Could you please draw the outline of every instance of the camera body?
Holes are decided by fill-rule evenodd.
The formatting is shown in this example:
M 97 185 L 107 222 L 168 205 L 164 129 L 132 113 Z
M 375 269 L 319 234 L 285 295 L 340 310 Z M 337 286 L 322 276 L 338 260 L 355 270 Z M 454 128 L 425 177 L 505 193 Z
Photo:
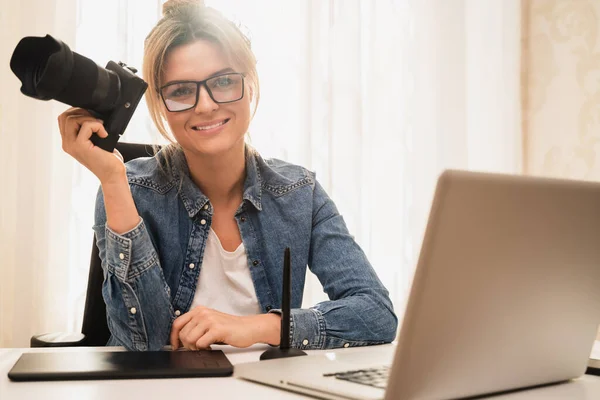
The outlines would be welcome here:
M 101 119 L 108 134 L 107 138 L 101 138 L 94 134 L 91 140 L 97 146 L 109 152 L 113 151 L 120 137 L 124 132 L 148 85 L 136 75 L 136 70 L 120 62 L 109 61 L 106 68 L 102 68 L 91 60 L 71 50 L 65 43 L 47 34 L 45 37 L 26 37 L 21 40 L 13 52 L 10 63 L 11 70 L 22 81 L 21 92 L 26 95 L 41 100 L 53 99 L 72 106 L 86 109 L 95 117 Z
M 94 134 L 91 140 L 95 145 L 107 151 L 112 152 L 121 136 L 124 132 L 135 110 L 147 88 L 147 83 L 135 75 L 136 70 L 121 62 L 117 63 L 113 61 L 109 61 L 106 66 L 106 70 L 114 72 L 119 77 L 120 83 L 120 94 L 114 108 L 108 112 L 101 113 L 91 109 L 87 109 L 96 117 L 103 120 L 105 129 L 109 135 L 105 138 L 101 138 Z

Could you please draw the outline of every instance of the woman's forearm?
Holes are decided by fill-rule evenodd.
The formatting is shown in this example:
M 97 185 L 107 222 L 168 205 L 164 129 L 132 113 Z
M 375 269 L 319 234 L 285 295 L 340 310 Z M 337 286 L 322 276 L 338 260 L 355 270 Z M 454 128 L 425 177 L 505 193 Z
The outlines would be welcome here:
M 117 234 L 121 234 L 129 231 L 139 224 L 140 218 L 134 202 L 126 175 L 120 179 L 102 183 L 102 188 L 106 212 L 106 216 L 107 226 Z
M 261 314 L 253 316 L 255 325 L 258 333 L 254 341 L 258 343 L 264 343 L 276 346 L 280 345 L 281 317 L 276 314 L 271 313 L 269 314 Z

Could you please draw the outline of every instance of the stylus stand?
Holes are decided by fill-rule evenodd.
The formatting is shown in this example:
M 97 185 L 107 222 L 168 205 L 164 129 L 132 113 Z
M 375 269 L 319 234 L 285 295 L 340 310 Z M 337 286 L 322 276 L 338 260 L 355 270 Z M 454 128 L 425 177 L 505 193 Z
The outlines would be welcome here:
M 304 351 L 294 348 L 282 349 L 278 348 L 272 348 L 267 350 L 260 355 L 260 360 L 265 360 L 283 358 L 300 356 L 307 355 Z

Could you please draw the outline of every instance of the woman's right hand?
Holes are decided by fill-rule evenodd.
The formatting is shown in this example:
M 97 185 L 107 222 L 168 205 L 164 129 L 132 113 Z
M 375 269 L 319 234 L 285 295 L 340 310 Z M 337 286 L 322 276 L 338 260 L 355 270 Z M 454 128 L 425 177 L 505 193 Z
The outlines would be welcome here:
M 122 156 L 116 149 L 110 153 L 94 145 L 91 141 L 92 134 L 95 133 L 100 137 L 105 139 L 108 135 L 101 121 L 93 117 L 87 110 L 80 108 L 70 108 L 58 117 L 58 122 L 60 131 L 62 138 L 62 147 L 64 151 L 70 155 L 96 175 L 103 185 L 110 183 L 123 181 L 126 177 L 126 171 Z

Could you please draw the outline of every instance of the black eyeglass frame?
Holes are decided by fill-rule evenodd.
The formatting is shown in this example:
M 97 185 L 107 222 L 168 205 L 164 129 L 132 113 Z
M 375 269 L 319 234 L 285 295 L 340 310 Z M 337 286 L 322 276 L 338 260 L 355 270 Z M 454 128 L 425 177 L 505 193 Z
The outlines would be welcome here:
M 184 80 L 171 82 L 163 86 L 158 89 L 159 94 L 168 112 L 180 112 L 187 111 L 196 107 L 199 99 L 200 89 L 201 86 L 204 86 L 211 100 L 217 104 L 224 104 L 236 102 L 240 100 L 244 97 L 245 91 L 245 86 L 244 82 L 245 74 L 236 72 L 228 72 L 213 76 L 202 81 Z M 184 83 L 195 83 L 197 87 L 196 92 L 196 96 L 194 104 L 188 108 L 180 110 L 174 111 L 169 110 L 169 108 L 163 95 L 163 89 L 175 84 L 181 84 Z M 238 99 L 222 102 L 215 100 L 212 92 L 206 83 L 206 82 L 226 75 L 237 75 L 241 76 L 242 82 L 242 88 L 241 95 Z

